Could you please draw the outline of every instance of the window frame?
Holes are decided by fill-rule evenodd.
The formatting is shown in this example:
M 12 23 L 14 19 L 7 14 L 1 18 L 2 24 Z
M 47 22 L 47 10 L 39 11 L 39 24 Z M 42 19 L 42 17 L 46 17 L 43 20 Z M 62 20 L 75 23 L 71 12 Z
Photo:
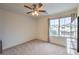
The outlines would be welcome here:
M 49 18 L 49 22 L 50 22 L 50 20 L 54 20 L 57 19 L 58 20 L 58 30 L 57 30 L 58 31 L 58 35 L 53 35 L 53 36 L 62 36 L 60 35 L 60 27 L 62 26 L 60 25 L 60 20 L 61 18 L 67 18 L 67 17 L 71 17 L 71 16 L 66 16 L 66 17 L 58 17 L 58 18 Z M 49 27 L 49 30 L 50 30 L 50 27 L 51 26 L 50 23 L 49 24 L 50 25 Z M 49 31 L 50 32 L 50 31 Z M 49 34 L 50 35 L 50 34 Z

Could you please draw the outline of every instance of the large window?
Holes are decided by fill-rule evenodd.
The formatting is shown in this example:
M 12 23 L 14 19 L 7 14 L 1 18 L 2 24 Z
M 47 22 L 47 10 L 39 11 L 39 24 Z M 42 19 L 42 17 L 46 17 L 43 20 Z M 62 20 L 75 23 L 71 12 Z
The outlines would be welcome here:
M 72 21 L 71 18 L 72 17 L 63 17 L 65 18 L 52 19 L 50 21 L 49 34 L 49 36 L 57 36 L 68 37 L 72 36 L 73 37 L 78 36 L 76 35 L 77 29 L 77 20 L 76 19 Z
M 70 53 L 74 54 L 75 53 L 71 51 L 78 49 L 77 48 L 77 39 L 76 41 L 77 37 L 77 18 L 73 18 L 72 20 L 72 17 L 62 17 L 64 18 L 52 19 L 50 20 L 49 29 L 49 36 L 52 37 L 54 36 L 59 37 L 59 36 L 65 38 L 67 42 L 68 53 Z M 51 40 L 52 40 L 52 39 L 51 38 Z M 71 50 L 72 49 L 74 50 Z

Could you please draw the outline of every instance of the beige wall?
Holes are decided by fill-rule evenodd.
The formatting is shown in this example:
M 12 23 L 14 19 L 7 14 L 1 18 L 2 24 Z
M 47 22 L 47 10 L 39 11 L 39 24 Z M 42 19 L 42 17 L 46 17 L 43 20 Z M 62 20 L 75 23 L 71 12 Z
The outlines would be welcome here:
M 79 6 L 77 9 L 77 16 L 79 16 Z
M 37 38 L 41 40 L 48 41 L 48 18 L 44 17 L 39 17 L 37 20 Z
M 8 11 L 2 10 L 0 10 L 0 38 L 3 42 L 3 49 L 4 49 L 17 45 L 25 42 L 30 40 L 34 39 L 36 35 L 35 36 L 36 32 L 35 29 L 36 31 L 36 22 L 32 17 L 23 15 Z

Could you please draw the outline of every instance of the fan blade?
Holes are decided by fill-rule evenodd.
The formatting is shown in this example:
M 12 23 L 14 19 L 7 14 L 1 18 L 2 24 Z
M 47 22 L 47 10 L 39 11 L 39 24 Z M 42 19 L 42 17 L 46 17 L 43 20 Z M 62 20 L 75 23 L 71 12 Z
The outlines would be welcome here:
M 39 12 L 47 12 L 44 10 L 39 10 Z
M 38 5 L 39 8 L 43 6 L 42 2 L 41 4 L 40 2 Z
M 27 13 L 27 14 L 32 13 L 32 11 L 28 12 Z
M 49 14 L 44 10 L 39 10 L 39 12 L 46 12 L 44 13 Z
M 33 6 L 33 10 L 36 10 L 36 4 L 31 5 Z
M 24 5 L 24 7 L 31 9 L 33 9 L 31 7 Z
M 34 8 L 36 8 L 36 4 L 33 4 Z

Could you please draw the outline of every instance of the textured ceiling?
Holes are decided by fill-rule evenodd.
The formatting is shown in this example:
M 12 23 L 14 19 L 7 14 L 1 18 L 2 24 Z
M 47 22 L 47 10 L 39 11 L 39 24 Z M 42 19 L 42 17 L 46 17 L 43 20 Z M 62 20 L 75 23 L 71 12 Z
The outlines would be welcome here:
M 79 4 L 75 3 L 43 3 L 44 7 L 44 8 L 48 13 L 48 15 L 58 13 L 63 11 L 70 10 L 77 7 Z M 25 13 L 29 11 L 32 11 L 26 8 L 24 8 L 24 4 L 22 3 L 0 3 L 0 9 L 4 9 L 10 11 L 24 14 Z M 29 3 L 27 4 L 26 2 L 26 5 L 31 6 L 31 4 Z M 42 15 L 47 15 L 43 13 L 42 13 Z

